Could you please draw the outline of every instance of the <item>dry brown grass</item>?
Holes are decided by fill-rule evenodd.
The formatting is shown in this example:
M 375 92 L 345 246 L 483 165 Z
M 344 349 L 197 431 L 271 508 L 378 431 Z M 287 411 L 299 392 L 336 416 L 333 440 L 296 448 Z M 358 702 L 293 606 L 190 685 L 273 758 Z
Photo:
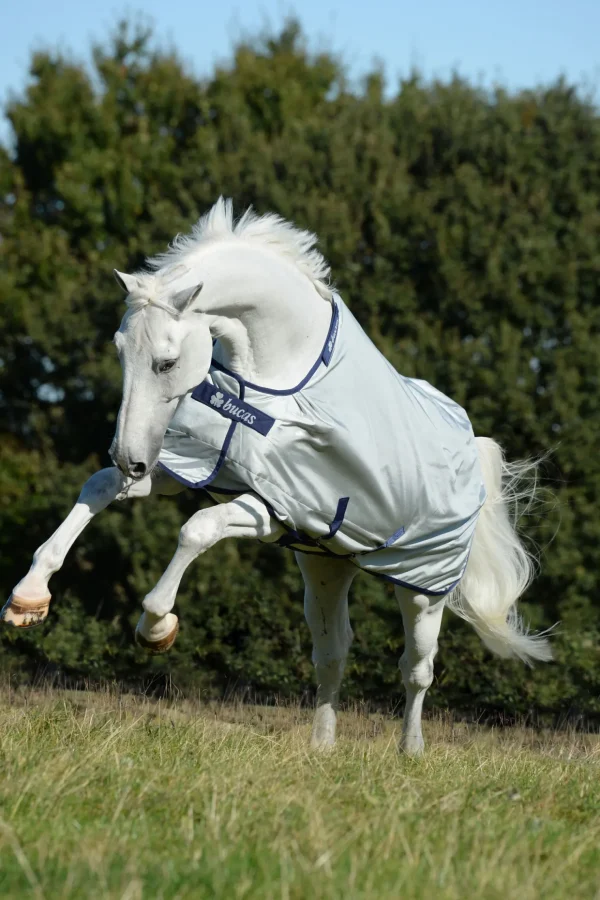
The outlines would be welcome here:
M 292 706 L 203 705 L 183 700 L 167 703 L 112 692 L 6 691 L 0 699 L 0 747 L 3 774 L 0 791 L 0 897 L 91 898 L 379 898 L 557 898 L 600 897 L 600 741 L 598 736 L 517 729 L 495 730 L 439 719 L 426 722 L 427 754 L 421 761 L 397 755 L 398 720 L 351 711 L 341 715 L 339 744 L 333 753 L 322 756 L 309 751 L 310 711 Z

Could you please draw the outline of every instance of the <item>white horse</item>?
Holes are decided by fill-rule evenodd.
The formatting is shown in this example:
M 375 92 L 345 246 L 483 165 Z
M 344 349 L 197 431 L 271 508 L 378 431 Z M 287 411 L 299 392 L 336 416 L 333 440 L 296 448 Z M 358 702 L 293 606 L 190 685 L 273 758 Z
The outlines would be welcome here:
M 185 485 L 204 486 L 218 503 L 194 514 L 181 530 L 178 546 L 168 568 L 145 599 L 135 638 L 150 651 L 163 652 L 174 642 L 179 624 L 172 611 L 182 576 L 192 561 L 224 537 L 254 537 L 292 547 L 305 582 L 305 613 L 312 637 L 318 689 L 311 744 L 320 749 L 334 745 L 338 694 L 352 635 L 348 613 L 348 591 L 360 567 L 393 581 L 405 631 L 405 649 L 399 664 L 407 695 L 401 747 L 411 755 L 422 752 L 421 711 L 431 680 L 444 603 L 474 626 L 488 647 L 499 655 L 530 661 L 552 658 L 546 638 L 528 633 L 516 612 L 516 602 L 532 577 L 532 562 L 515 532 L 511 508 L 516 478 L 528 464 L 506 464 L 497 443 L 487 438 L 474 438 L 464 411 L 423 382 L 401 378 L 379 355 L 328 284 L 329 268 L 315 246 L 316 238 L 273 215 L 246 214 L 234 225 L 230 201 L 219 200 L 188 237 L 179 236 L 166 254 L 149 261 L 148 270 L 134 275 L 114 274 L 127 295 L 128 308 L 115 339 L 123 370 L 123 396 L 111 455 L 116 466 L 95 473 L 82 488 L 77 504 L 51 538 L 36 551 L 30 571 L 16 586 L 2 613 L 6 622 L 22 627 L 42 622 L 49 610 L 49 577 L 61 567 L 67 552 L 91 518 L 113 501 L 180 491 Z M 333 421 L 328 390 L 346 409 Z M 377 394 L 382 394 L 388 421 L 382 420 Z M 370 466 L 361 457 L 370 453 L 377 457 Z M 370 390 L 358 397 L 365 378 Z M 194 413 L 203 414 L 195 433 Z

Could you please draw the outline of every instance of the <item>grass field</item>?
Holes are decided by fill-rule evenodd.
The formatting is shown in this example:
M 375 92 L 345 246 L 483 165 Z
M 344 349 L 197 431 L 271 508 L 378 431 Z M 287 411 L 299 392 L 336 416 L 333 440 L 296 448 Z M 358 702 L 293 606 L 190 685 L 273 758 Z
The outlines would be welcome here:
M 298 709 L 158 703 L 126 695 L 55 692 L 12 693 L 5 689 L 0 700 L 0 897 L 71 898 L 368 898 L 562 898 L 600 898 L 600 739 L 596 736 L 541 733 L 525 730 L 494 731 L 437 720 L 426 723 L 427 756 L 413 761 L 395 752 L 399 722 L 350 712 L 342 715 L 339 745 L 327 756 L 308 751 L 309 711 Z

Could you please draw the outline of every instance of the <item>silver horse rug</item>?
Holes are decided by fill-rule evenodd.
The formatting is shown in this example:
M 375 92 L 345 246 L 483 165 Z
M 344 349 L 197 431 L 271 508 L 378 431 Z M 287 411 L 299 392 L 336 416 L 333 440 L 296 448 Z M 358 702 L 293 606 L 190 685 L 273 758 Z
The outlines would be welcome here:
M 443 595 L 455 588 L 465 569 L 480 507 L 486 496 L 472 427 L 465 410 L 425 381 L 401 376 L 375 347 L 339 296 L 333 297 L 331 325 L 321 354 L 306 377 L 294 388 L 279 391 L 250 383 L 218 362 L 219 344 L 215 344 L 209 376 L 181 401 L 165 436 L 158 464 L 186 486 L 205 489 L 214 500 L 253 491 L 286 530 L 277 543 L 299 551 L 349 558 L 356 566 L 379 577 L 428 595 Z

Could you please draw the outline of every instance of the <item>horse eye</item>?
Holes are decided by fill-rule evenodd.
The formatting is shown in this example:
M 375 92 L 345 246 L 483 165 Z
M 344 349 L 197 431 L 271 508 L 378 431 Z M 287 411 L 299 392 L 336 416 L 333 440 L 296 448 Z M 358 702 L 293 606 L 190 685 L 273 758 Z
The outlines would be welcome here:
M 158 364 L 157 369 L 159 373 L 164 373 L 168 372 L 173 369 L 176 363 L 176 360 L 167 360 L 163 362 Z

